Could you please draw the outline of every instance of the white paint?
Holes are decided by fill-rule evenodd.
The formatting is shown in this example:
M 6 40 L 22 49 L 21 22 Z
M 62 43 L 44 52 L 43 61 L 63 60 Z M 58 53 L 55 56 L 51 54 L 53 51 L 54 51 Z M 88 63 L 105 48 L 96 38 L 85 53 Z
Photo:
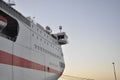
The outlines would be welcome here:
M 12 77 L 12 66 L 8 65 L 0 64 L 0 80 L 13 80 Z
M 0 50 L 2 50 L 9 53 L 26 59 L 34 62 L 45 66 L 59 71 L 62 72 L 63 70 L 64 69 L 60 67 L 59 62 L 64 62 L 63 56 L 61 56 L 62 50 L 61 51 L 61 47 L 58 43 L 58 40 L 54 39 L 51 35 L 47 34 L 43 28 L 41 26 L 41 28 L 36 25 L 32 23 L 34 27 L 26 25 L 25 23 L 20 21 L 15 17 L 13 18 L 18 21 L 19 27 L 19 32 L 17 38 L 18 39 L 14 42 L 4 37 L 1 37 L 4 35 L 0 33 Z M 15 66 L 11 66 L 0 64 L 0 80 L 56 80 L 61 76 L 59 75 L 54 73 L 50 73 L 38 70 L 36 70 L 25 68 Z M 0 10 L 4 11 L 5 12 L 10 16 L 12 17 L 15 16 L 11 14 L 7 12 L 7 11 L 0 8 Z M 59 56 L 61 58 L 59 58 L 55 56 Z M 34 46 L 37 45 L 37 47 Z M 46 53 L 49 52 L 51 53 Z

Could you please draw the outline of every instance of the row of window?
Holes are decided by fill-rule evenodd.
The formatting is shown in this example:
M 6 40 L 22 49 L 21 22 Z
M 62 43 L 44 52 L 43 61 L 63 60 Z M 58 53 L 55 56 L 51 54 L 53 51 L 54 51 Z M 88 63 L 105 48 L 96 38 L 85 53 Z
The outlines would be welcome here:
M 61 57 L 51 52 L 40 46 L 36 44 L 34 44 L 34 48 L 37 50 L 42 51 L 40 52 L 46 53 L 50 55 L 59 59 L 61 59 Z
M 58 44 L 53 45 L 52 43 L 48 42 L 48 40 L 46 40 L 38 36 L 36 36 L 37 41 L 39 39 L 41 43 L 43 43 L 48 46 L 53 48 L 58 51 L 60 51 L 60 49 L 61 48 L 54 46 Z M 36 35 L 32 34 L 33 37 L 36 37 L 34 36 Z
M 42 36 L 50 41 L 55 43 L 56 44 L 57 44 L 57 40 L 54 39 L 54 37 L 53 39 L 51 35 L 45 32 L 46 31 L 39 28 L 40 27 L 36 28 L 37 26 L 32 25 L 32 27 L 33 29 L 35 26 L 36 30 L 34 31 L 38 33 L 36 34 L 44 35 Z M 42 27 L 42 26 L 41 25 L 41 27 Z

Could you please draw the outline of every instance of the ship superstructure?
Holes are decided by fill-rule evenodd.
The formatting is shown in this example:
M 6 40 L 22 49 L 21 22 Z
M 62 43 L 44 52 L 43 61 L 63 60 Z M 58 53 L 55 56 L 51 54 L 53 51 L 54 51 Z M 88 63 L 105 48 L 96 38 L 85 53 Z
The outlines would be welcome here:
M 61 46 L 62 45 L 67 44 L 67 38 L 68 38 L 65 32 L 61 32 L 54 34 L 53 34 L 51 29 L 47 26 L 45 30 L 40 24 L 36 23 L 34 23 L 32 19 L 29 17 L 27 18 L 25 17 L 20 13 L 16 10 L 14 9 L 8 4 L 1 0 L 0 1 L 0 80 L 56 80 L 61 76 L 63 72 L 65 67 L 62 49 Z

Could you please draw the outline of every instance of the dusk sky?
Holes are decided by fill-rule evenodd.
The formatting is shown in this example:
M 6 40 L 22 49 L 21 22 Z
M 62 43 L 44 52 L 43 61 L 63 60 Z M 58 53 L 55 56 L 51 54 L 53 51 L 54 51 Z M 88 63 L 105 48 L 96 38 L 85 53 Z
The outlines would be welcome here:
M 118 80 L 120 80 L 120 0 L 13 0 L 16 2 L 16 6 L 13 8 L 15 8 L 19 11 L 25 16 L 27 17 L 28 16 L 35 17 L 34 21 L 40 24 L 45 27 L 46 26 L 50 26 L 54 33 L 60 32 L 58 27 L 59 25 L 63 26 L 63 30 L 61 31 L 65 31 L 68 35 L 69 39 L 68 38 L 69 44 L 63 46 L 63 49 L 66 66 L 64 73 L 66 75 L 78 76 L 80 77 L 91 78 L 97 80 L 114 80 L 113 67 L 112 62 L 115 62 L 117 77 Z

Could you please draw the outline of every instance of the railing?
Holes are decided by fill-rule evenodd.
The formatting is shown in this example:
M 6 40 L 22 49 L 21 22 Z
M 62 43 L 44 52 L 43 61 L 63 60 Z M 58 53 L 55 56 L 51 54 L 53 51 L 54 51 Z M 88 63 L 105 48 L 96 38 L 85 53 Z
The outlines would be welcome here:
M 83 78 L 75 76 L 67 75 L 63 75 L 57 80 L 95 80 L 93 79 Z
M 11 7 L 3 1 L 1 0 L 0 1 L 0 7 L 9 13 L 14 16 L 18 19 L 23 22 L 29 26 L 30 26 L 30 21 L 20 13 L 18 11 Z

